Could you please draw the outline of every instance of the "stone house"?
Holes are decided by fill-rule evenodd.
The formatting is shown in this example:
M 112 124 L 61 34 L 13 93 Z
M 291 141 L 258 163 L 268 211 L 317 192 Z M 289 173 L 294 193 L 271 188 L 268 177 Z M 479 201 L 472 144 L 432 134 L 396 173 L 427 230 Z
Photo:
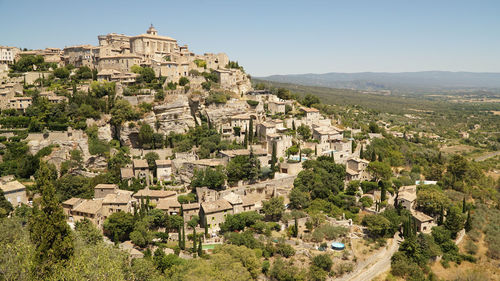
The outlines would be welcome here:
M 155 160 L 156 166 L 156 176 L 158 180 L 165 181 L 169 181 L 171 180 L 172 168 L 172 161 L 167 159 L 168 160 Z
M 305 115 L 303 119 L 307 124 L 311 125 L 315 122 L 320 119 L 320 114 L 319 110 L 315 108 L 301 107 L 300 109 L 304 114 Z
M 412 214 L 414 219 L 415 219 L 417 227 L 417 231 L 427 234 L 430 234 L 432 231 L 432 227 L 437 226 L 433 218 L 423 213 L 418 211 L 414 211 Z
M 133 192 L 125 190 L 115 190 L 116 193 L 108 194 L 103 198 L 102 205 L 102 215 L 105 219 L 112 214 L 120 211 L 129 213 L 133 213 L 133 206 L 136 201 L 132 197 Z
M 70 221 L 75 222 L 82 220 L 86 218 L 88 219 L 98 227 L 102 229 L 102 225 L 104 218 L 102 215 L 102 205 L 103 199 L 94 199 L 96 200 L 88 199 L 83 199 L 80 203 L 74 206 L 69 213 L 71 214 Z
M 159 200 L 156 206 L 156 208 L 161 210 L 165 212 L 170 215 L 176 215 L 180 213 L 181 204 L 178 201 L 176 197 L 169 197 L 167 198 L 163 198 Z
M 363 159 L 357 158 L 353 157 L 355 158 L 351 158 L 346 161 L 346 176 L 348 181 L 355 180 L 361 180 L 361 181 L 370 179 L 370 176 L 367 170 L 367 167 L 369 163 L 369 161 Z
M 299 172 L 303 170 L 301 162 L 293 163 L 284 162 L 279 164 L 280 173 L 282 173 L 292 175 L 298 175 Z
M 184 218 L 184 222 L 187 222 L 192 219 L 194 215 L 199 215 L 200 213 L 200 204 L 198 203 L 190 203 L 186 204 L 181 204 L 183 217 Z
M 220 224 L 224 222 L 227 214 L 233 214 L 233 207 L 227 200 L 223 199 L 218 200 L 209 202 L 205 202 L 201 204 L 200 215 L 203 226 L 205 226 L 205 222 L 207 224 L 209 232 L 213 234 L 220 230 Z
M 285 113 L 286 103 L 282 101 L 270 101 L 272 102 L 268 102 L 268 110 L 272 115 L 280 113 Z
M 219 156 L 224 160 L 226 164 L 232 159 L 237 156 L 249 156 L 251 152 L 260 160 L 261 164 L 267 164 L 268 159 L 267 154 L 267 150 L 265 149 L 260 148 L 256 148 L 252 151 L 249 149 L 224 150 L 223 150 L 219 152 Z
M 3 192 L 5 197 L 11 204 L 14 208 L 21 205 L 22 204 L 27 204 L 28 202 L 26 192 L 26 187 L 18 181 L 14 180 L 9 182 L 0 184 L 0 188 Z
M 404 186 L 399 189 L 397 199 L 397 204 L 410 211 L 411 211 L 415 208 L 417 196 L 416 191 L 416 185 L 411 185 L 413 186 Z
M 113 194 L 118 190 L 118 186 L 115 184 L 99 184 L 94 187 L 94 198 L 103 198 L 107 195 L 109 194 Z
M 273 145 L 276 144 L 276 154 L 278 159 L 281 157 L 285 157 L 286 155 L 286 150 L 290 147 L 292 146 L 292 136 L 281 134 L 269 134 L 266 136 L 267 144 L 267 152 L 272 155 Z
M 10 107 L 10 100 L 14 98 L 16 95 L 21 96 L 19 95 L 23 95 L 23 87 L 21 84 L 17 83 L 8 83 L 4 84 L 0 84 L 0 109 L 9 109 Z
M 233 210 L 232 213 L 234 214 L 238 213 L 243 212 L 243 201 L 240 196 L 234 193 L 235 192 L 231 192 L 227 194 L 222 198 L 231 204 Z
M 319 142 L 317 146 L 318 152 L 320 154 L 324 153 L 323 152 L 332 150 L 335 142 L 342 140 L 343 137 L 344 136 L 332 127 L 328 126 L 329 127 L 314 127 L 312 131 L 312 137 Z
M 134 174 L 135 177 L 138 178 L 146 178 L 148 181 L 150 176 L 149 166 L 146 160 L 142 159 L 134 159 L 133 162 L 132 167 Z
M 264 122 L 257 124 L 257 128 L 258 136 L 263 139 L 265 139 L 268 134 L 275 134 L 276 132 L 276 125 L 275 123 L 271 121 L 266 121 L 268 122 Z
M 19 111 L 25 112 L 28 107 L 32 105 L 32 98 L 30 97 L 14 97 L 9 100 L 9 104 L 8 108 L 13 109 L 15 109 Z
M 157 190 L 151 190 L 146 188 L 146 189 L 139 190 L 138 192 L 133 195 L 133 197 L 139 201 L 143 200 L 146 201 L 149 197 L 150 203 L 152 203 L 157 204 L 161 199 L 175 197 L 177 193 L 175 191 Z
M 62 205 L 64 212 L 68 218 L 71 217 L 71 212 L 74 208 L 77 205 L 83 202 L 84 199 L 73 197 L 69 199 L 63 202 L 62 201 Z

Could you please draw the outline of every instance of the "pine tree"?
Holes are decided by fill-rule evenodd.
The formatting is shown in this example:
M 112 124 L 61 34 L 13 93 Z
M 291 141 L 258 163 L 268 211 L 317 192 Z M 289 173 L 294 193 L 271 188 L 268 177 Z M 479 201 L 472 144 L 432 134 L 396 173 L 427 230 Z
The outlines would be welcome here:
M 253 127 L 253 120 L 251 117 L 250 119 L 248 131 L 248 141 L 251 145 L 253 142 L 253 134 L 254 136 Z
M 202 243 L 202 238 L 200 235 L 199 240 L 198 251 L 198 255 L 200 258 L 203 254 Z
M 56 264 L 67 261 L 74 254 L 73 237 L 70 227 L 66 222 L 66 217 L 56 195 L 55 188 L 51 180 L 51 171 L 45 162 L 41 162 L 36 181 L 41 193 L 40 209 L 36 204 L 32 216 L 29 222 L 30 237 L 35 246 L 34 261 L 35 268 L 34 272 L 41 277 L 47 277 Z

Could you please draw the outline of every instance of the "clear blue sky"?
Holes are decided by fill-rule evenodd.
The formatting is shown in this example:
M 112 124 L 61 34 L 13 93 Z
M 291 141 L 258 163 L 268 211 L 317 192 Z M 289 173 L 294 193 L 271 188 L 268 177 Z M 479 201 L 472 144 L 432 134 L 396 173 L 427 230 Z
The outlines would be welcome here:
M 62 0 L 33 1 L 17 0 L 0 0 L 0 45 L 16 46 L 29 48 L 62 47 L 78 44 L 97 44 L 97 35 L 114 32 L 132 35 L 144 33 L 152 22 L 161 35 L 171 36 L 197 53 L 208 52 L 225 52 L 234 60 L 239 61 L 251 75 L 258 76 L 274 74 L 375 71 L 386 72 L 437 70 L 486 72 L 500 72 L 500 1 L 420 0 L 382 0 L 296 1 L 250 0 L 134 1 L 86 0 L 82 1 Z

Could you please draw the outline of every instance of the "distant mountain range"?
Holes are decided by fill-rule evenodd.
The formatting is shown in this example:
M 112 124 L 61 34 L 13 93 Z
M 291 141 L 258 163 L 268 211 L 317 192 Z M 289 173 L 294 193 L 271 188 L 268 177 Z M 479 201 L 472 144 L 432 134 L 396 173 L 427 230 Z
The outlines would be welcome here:
M 420 72 L 412 72 L 390 73 L 381 72 L 343 73 L 307 74 L 275 75 L 264 77 L 255 77 L 258 79 L 286 83 L 290 83 L 311 86 L 318 86 L 334 88 L 342 88 L 360 90 L 377 90 L 408 91 L 415 92 L 453 90 L 476 89 L 488 90 L 489 89 L 500 89 L 500 73 L 453 72 L 445 71 L 424 71 Z

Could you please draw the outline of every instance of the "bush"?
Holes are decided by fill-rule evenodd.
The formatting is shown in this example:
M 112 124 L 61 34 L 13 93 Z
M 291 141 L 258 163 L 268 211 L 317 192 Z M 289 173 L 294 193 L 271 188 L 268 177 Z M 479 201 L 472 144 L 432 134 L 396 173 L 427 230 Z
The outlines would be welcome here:
M 312 263 L 316 266 L 326 271 L 330 271 L 333 264 L 333 262 L 329 255 L 327 254 L 321 254 L 316 256 L 312 259 Z
M 190 82 L 188 78 L 184 77 L 181 77 L 179 80 L 179 84 L 180 86 L 184 86 L 188 84 Z
M 248 104 L 253 107 L 257 106 L 259 103 L 258 101 L 251 100 L 247 100 L 247 104 Z

